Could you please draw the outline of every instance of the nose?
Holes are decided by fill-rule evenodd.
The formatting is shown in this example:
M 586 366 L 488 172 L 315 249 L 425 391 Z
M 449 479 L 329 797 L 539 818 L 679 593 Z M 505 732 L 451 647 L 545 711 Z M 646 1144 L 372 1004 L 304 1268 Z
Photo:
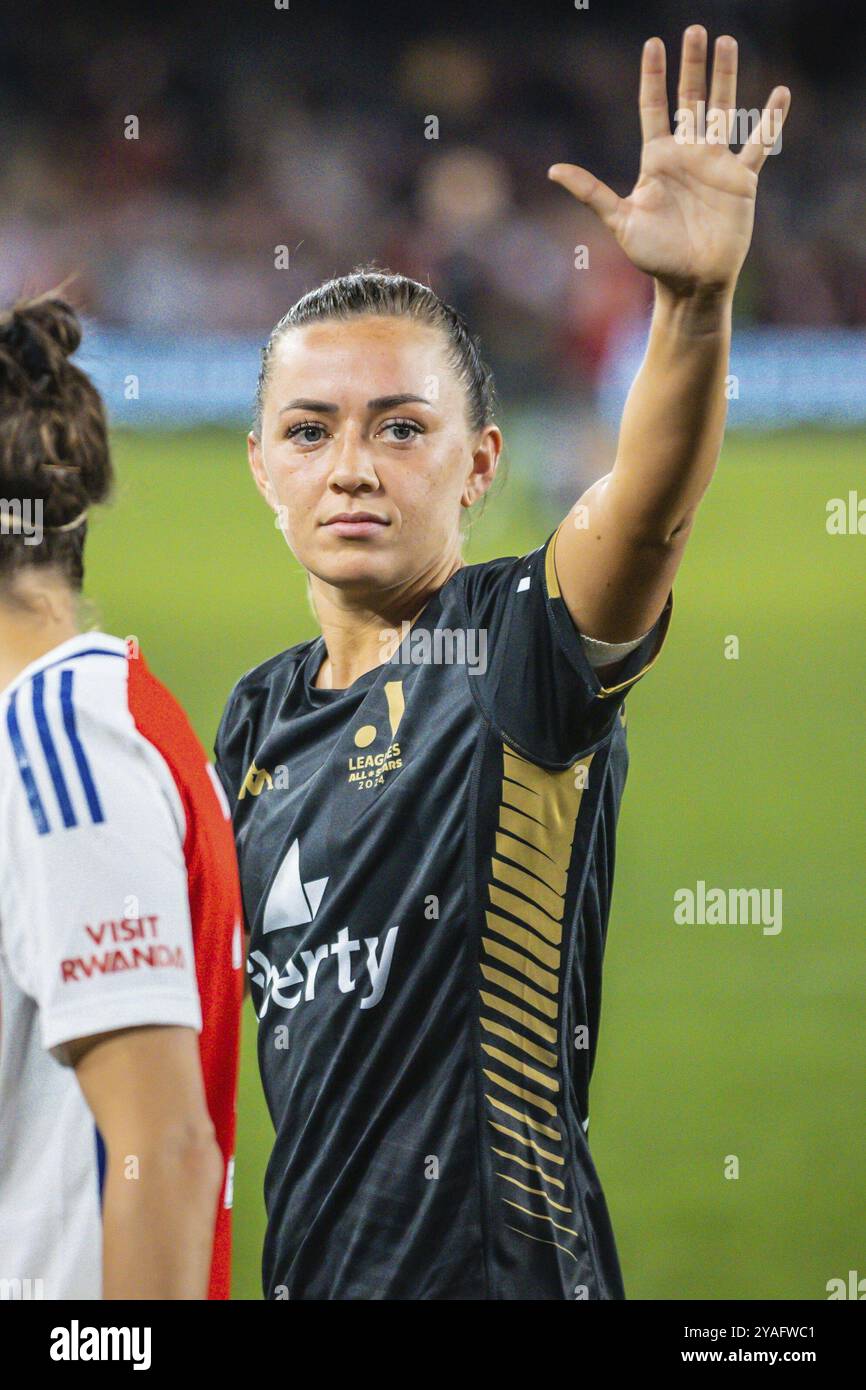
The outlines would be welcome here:
M 373 464 L 370 448 L 358 429 L 348 426 L 344 432 L 333 455 L 333 465 L 329 481 L 332 486 L 346 492 L 353 493 L 362 489 L 377 490 L 379 486 L 379 480 Z

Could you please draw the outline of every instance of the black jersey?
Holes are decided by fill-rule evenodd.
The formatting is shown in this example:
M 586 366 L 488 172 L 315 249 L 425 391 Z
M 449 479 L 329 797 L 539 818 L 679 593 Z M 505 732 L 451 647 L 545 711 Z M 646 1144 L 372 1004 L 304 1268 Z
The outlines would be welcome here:
M 301 643 L 245 675 L 231 694 L 216 741 L 219 772 L 231 798 L 250 945 L 248 968 L 259 1023 L 258 1060 L 276 1136 L 265 1183 L 268 1224 L 263 1259 L 265 1296 L 295 1299 L 607 1299 L 624 1297 L 615 1243 L 587 1139 L 588 1091 L 598 1036 L 602 960 L 612 884 L 615 825 L 628 764 L 622 698 L 656 656 L 667 629 L 671 604 L 607 691 L 591 669 L 557 584 L 550 539 L 531 554 L 461 567 L 429 601 L 390 659 L 343 690 L 317 690 L 312 683 L 326 653 L 322 637 Z

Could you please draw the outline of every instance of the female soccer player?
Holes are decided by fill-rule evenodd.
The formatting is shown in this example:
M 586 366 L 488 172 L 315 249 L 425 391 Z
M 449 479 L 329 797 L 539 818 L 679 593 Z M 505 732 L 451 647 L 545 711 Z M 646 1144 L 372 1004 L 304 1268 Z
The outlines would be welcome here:
M 254 477 L 307 576 L 323 635 L 285 651 L 243 677 L 231 695 L 217 738 L 218 765 L 231 796 L 251 946 L 248 965 L 259 1024 L 259 1062 L 276 1137 L 266 1179 L 268 1226 L 263 1264 L 266 1296 L 299 1299 L 610 1299 L 624 1296 L 616 1250 L 587 1139 L 589 1082 L 598 1036 L 601 964 L 611 891 L 615 824 L 627 767 L 622 700 L 658 654 L 669 622 L 671 583 L 722 443 L 733 287 L 750 243 L 758 174 L 790 102 L 786 88 L 772 92 L 761 126 L 741 153 L 669 130 L 663 43 L 651 39 L 644 49 L 640 104 L 644 141 L 640 180 L 624 200 L 577 166 L 555 165 L 549 174 L 600 216 L 633 262 L 656 279 L 656 303 L 646 358 L 627 401 L 614 465 L 545 542 L 526 556 L 465 566 L 461 556 L 461 516 L 492 484 L 503 439 L 492 418 L 492 382 L 464 322 L 427 287 L 391 273 L 356 272 L 305 295 L 277 325 L 265 349 L 249 455 Z M 706 31 L 693 26 L 685 35 L 678 105 L 693 116 L 705 98 Z M 708 115 L 731 112 L 736 102 L 737 45 L 722 37 L 716 48 Z
M 229 1293 L 231 1183 L 242 956 L 240 894 L 226 798 L 184 713 L 134 650 L 117 637 L 79 629 L 76 611 L 89 509 L 109 492 L 112 471 L 101 399 L 88 378 L 68 360 L 82 336 L 75 315 L 65 302 L 48 296 L 0 315 L 0 1103 L 0 1284 L 6 1297 L 85 1298 L 227 1298 Z

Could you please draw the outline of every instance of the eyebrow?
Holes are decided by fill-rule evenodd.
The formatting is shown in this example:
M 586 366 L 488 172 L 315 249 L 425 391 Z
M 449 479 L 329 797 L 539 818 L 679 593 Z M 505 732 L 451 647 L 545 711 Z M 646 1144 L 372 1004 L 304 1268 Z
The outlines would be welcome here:
M 367 410 L 378 411 L 410 403 L 419 403 L 430 405 L 430 401 L 426 398 L 409 393 L 374 398 L 367 402 Z M 335 414 L 339 412 L 339 408 L 337 404 L 303 398 L 297 398 L 282 407 L 280 413 L 284 413 L 294 409 L 302 409 L 322 413 Z

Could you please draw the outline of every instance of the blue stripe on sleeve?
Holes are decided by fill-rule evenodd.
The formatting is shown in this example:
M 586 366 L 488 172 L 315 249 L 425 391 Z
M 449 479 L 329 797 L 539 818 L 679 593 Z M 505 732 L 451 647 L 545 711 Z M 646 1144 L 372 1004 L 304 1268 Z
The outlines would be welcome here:
M 105 819 L 104 814 L 86 754 L 78 735 L 73 702 L 73 692 L 74 670 L 65 668 L 61 673 L 60 684 L 60 696 L 64 727 L 79 773 L 87 801 L 91 817 L 94 823 L 102 823 Z
M 50 833 L 50 827 L 21 734 L 17 714 L 16 705 L 18 690 L 11 694 L 7 710 L 6 723 L 17 765 L 38 833 L 44 835 Z
M 106 1168 L 106 1151 L 104 1141 L 98 1127 L 94 1126 L 94 1130 L 96 1153 L 98 1188 L 99 1201 L 101 1207 L 103 1202 Z
M 45 712 L 45 672 L 40 672 L 33 678 L 32 689 L 33 713 L 41 744 L 54 787 L 64 826 L 68 828 L 75 826 L 77 821 Z

